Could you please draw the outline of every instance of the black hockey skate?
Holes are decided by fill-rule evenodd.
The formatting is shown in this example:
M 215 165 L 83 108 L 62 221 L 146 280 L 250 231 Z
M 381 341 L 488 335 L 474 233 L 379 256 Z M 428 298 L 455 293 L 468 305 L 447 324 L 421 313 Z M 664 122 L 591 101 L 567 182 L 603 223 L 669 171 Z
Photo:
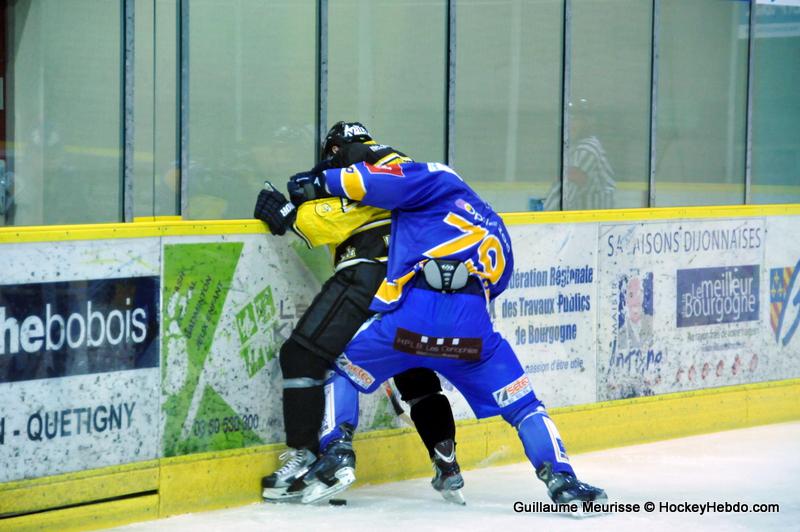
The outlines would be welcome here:
M 603 503 L 607 501 L 607 496 L 604 490 L 579 481 L 576 477 L 568 473 L 558 472 L 553 472 L 551 463 L 545 462 L 536 472 L 538 478 L 546 484 L 550 498 L 554 503 L 591 502 Z M 572 515 L 579 516 L 585 515 L 581 512 Z
M 305 476 L 294 481 L 287 492 L 291 497 L 299 497 L 301 503 L 310 504 L 333 496 L 347 489 L 355 480 L 355 467 L 356 459 L 352 444 L 353 427 L 348 424 L 342 424 L 344 438 L 332 441 L 316 462 L 309 469 Z
M 464 480 L 460 472 L 460 468 L 456 460 L 455 451 L 455 443 L 451 438 L 437 443 L 434 448 L 434 454 L 432 460 L 434 472 L 434 477 L 431 481 L 432 487 L 441 494 L 446 501 L 461 505 L 465 505 L 465 500 L 461 490 L 464 485 Z
M 288 492 L 290 486 L 298 479 L 305 475 L 309 468 L 314 462 L 316 458 L 313 452 L 307 449 L 290 449 L 280 455 L 280 459 L 285 463 L 276 471 L 270 475 L 262 478 L 262 496 L 265 501 L 274 502 L 290 502 L 294 499 L 299 499 L 297 494 Z

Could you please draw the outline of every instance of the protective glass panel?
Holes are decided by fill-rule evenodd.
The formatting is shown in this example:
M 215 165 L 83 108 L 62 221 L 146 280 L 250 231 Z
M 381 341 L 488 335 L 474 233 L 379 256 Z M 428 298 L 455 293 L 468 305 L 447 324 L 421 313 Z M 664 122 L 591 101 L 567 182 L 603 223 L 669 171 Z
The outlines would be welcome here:
M 562 75 L 563 0 L 464 0 L 457 3 L 457 48 L 455 150 L 453 165 L 470 184 L 499 211 L 522 211 L 560 208 L 561 114 Z
M 752 198 L 754 203 L 800 203 L 800 6 L 778 5 L 757 5 L 756 10 L 753 100 L 753 133 Z
M 639 0 L 577 0 L 572 3 L 572 34 L 571 95 L 568 103 L 569 143 L 566 159 L 566 185 L 564 209 L 598 209 L 647 206 L 649 190 L 649 136 L 650 120 L 652 3 Z
M 316 3 L 312 0 L 291 0 L 264 2 L 259 0 L 240 0 L 225 2 L 213 0 L 193 0 L 189 5 L 189 53 L 188 186 L 188 211 L 183 216 L 194 219 L 251 218 L 255 199 L 266 178 L 272 181 L 282 189 L 289 175 L 312 166 L 314 159 L 316 32 Z
M 747 63 L 748 53 L 749 3 L 711 0 L 669 0 L 661 3 L 660 20 L 660 44 L 655 173 L 656 206 L 738 204 L 744 201 L 744 181 Z
M 120 3 L 100 0 L 76 0 L 68 2 L 52 0 L 20 0 L 0 4 L 3 49 L 2 58 L 2 105 L 0 109 L 0 142 L 7 146 L 0 159 L 0 225 L 26 225 L 113 222 L 122 220 L 121 173 L 121 22 Z
M 446 26 L 446 2 L 442 0 L 336 0 L 328 3 L 328 102 L 327 124 L 331 125 L 340 120 L 362 122 L 378 142 L 391 145 L 419 161 L 443 161 L 445 156 L 444 137 L 445 118 Z

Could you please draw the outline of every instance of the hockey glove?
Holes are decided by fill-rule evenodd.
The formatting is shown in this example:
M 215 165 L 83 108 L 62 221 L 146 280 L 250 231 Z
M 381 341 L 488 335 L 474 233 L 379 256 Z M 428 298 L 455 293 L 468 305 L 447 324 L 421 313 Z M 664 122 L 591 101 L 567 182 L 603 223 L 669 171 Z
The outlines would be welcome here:
M 295 206 L 287 200 L 285 196 L 273 187 L 271 183 L 267 181 L 258 196 L 254 211 L 254 217 L 266 222 L 272 234 L 277 235 L 281 235 L 285 234 L 286 230 L 291 227 L 295 220 L 297 214 Z
M 311 171 L 298 173 L 290 177 L 287 186 L 292 203 L 297 206 L 307 201 L 322 198 L 331 197 L 325 188 L 325 179 L 324 174 L 320 171 L 315 172 L 320 165 Z

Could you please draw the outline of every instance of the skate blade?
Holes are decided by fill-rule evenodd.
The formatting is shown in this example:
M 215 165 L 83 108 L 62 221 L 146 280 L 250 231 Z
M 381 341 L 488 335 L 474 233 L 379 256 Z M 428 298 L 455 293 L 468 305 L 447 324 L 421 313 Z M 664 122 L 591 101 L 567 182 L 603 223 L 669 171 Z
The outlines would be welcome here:
M 290 494 L 287 492 L 287 488 L 264 488 L 262 492 L 262 497 L 265 502 L 274 503 L 284 502 L 282 503 L 300 502 L 301 497 L 300 494 Z
M 460 489 L 454 490 L 444 490 L 440 491 L 441 494 L 445 501 L 458 505 L 465 506 L 466 502 L 464 497 Z
M 349 467 L 340 470 L 335 473 L 335 477 L 339 481 L 331 486 L 329 486 L 317 480 L 312 484 L 303 490 L 301 502 L 304 504 L 311 504 L 333 496 L 347 489 L 356 479 L 354 469 Z

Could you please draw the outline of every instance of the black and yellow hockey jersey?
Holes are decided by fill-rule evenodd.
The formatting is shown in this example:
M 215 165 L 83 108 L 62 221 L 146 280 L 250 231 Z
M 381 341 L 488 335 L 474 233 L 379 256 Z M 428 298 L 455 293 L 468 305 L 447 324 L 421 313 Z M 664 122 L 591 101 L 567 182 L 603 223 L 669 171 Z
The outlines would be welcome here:
M 305 202 L 298 207 L 296 220 L 293 226 L 294 231 L 311 247 L 327 245 L 331 248 L 333 264 L 336 271 L 359 262 L 374 261 L 383 262 L 387 261 L 391 216 L 389 211 L 364 205 L 346 198 L 328 197 Z M 413 161 L 404 154 L 387 146 L 370 141 L 365 143 L 357 143 L 345 144 L 336 156 L 336 167 L 346 167 L 358 162 L 364 162 L 374 165 L 389 165 Z

